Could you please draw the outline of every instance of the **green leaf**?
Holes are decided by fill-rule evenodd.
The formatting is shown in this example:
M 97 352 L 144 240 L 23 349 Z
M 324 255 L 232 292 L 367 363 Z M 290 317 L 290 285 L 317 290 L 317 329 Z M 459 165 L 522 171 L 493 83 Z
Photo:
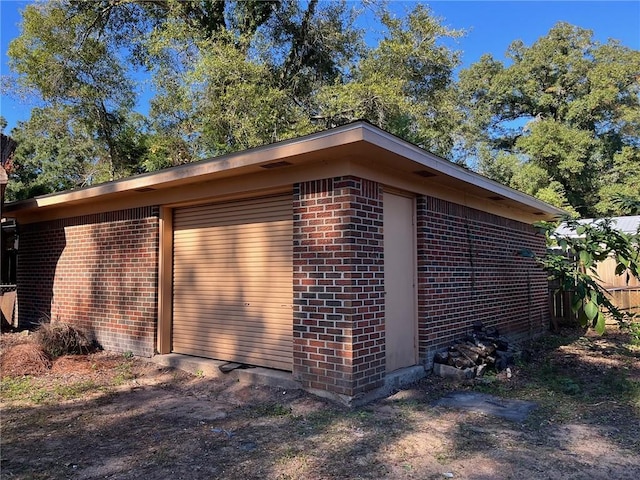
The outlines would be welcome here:
M 583 303 L 583 299 L 578 296 L 573 296 L 573 301 L 571 306 L 573 313 L 577 313 L 580 309 L 581 308 Z
M 605 332 L 606 328 L 605 321 L 606 321 L 605 316 L 602 312 L 599 312 L 597 319 L 595 323 L 594 327 L 597 333 L 601 335 Z
M 625 272 L 627 268 L 624 264 L 620 263 L 618 263 L 615 270 L 615 274 L 617 275 L 621 275 Z
M 618 263 L 624 265 L 625 267 L 629 267 L 630 262 L 629 258 L 628 258 L 621 254 L 620 253 L 617 257 L 618 259 Z
M 580 326 L 585 327 L 587 327 L 589 324 L 589 320 L 586 315 L 585 316 L 584 310 L 581 310 L 579 314 L 579 320 Z
M 589 320 L 593 320 L 598 316 L 599 310 L 598 306 L 595 302 L 591 301 L 587 303 L 586 303 L 584 307 L 584 311 L 586 316 Z
M 580 251 L 579 256 L 581 262 L 586 266 L 590 266 L 593 260 L 593 258 L 590 252 L 586 251 L 582 250 L 584 251 Z

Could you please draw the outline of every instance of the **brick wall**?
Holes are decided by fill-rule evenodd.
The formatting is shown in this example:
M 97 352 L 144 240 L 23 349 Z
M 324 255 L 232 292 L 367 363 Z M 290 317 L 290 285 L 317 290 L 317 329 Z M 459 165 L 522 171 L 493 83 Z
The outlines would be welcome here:
M 121 352 L 130 351 L 137 355 L 152 356 L 155 346 L 157 307 L 158 237 L 158 209 L 153 206 L 25 225 L 20 228 L 19 252 L 17 277 L 18 287 L 19 317 L 22 326 L 33 325 L 47 318 L 71 323 L 83 329 L 98 341 L 103 348 Z
M 325 390 L 344 395 L 353 396 L 381 385 L 384 378 L 384 309 L 382 189 L 377 183 L 352 177 L 346 177 L 296 184 L 294 190 L 294 305 L 293 374 L 307 388 Z
M 431 366 L 433 354 L 438 350 L 451 344 L 453 340 L 471 332 L 473 322 L 479 320 L 488 326 L 497 326 L 502 333 L 517 337 L 536 335 L 548 328 L 549 322 L 546 274 L 530 259 L 517 254 L 523 247 L 542 255 L 546 249 L 544 236 L 536 235 L 532 226 L 427 196 L 420 196 L 417 202 L 418 258 L 419 349 L 420 359 L 427 367 Z
M 300 183 L 294 186 L 294 283 L 293 374 L 306 388 L 322 390 L 353 397 L 383 385 L 385 373 L 383 221 L 382 185 L 353 176 Z M 21 226 L 17 273 L 20 324 L 37 323 L 44 317 L 69 322 L 87 330 L 106 349 L 152 356 L 156 340 L 158 248 L 158 208 L 147 207 Z M 529 259 L 517 254 L 524 247 L 542 255 L 545 241 L 529 225 L 426 196 L 417 197 L 418 294 L 419 360 L 428 368 L 434 353 L 470 331 L 475 320 L 499 327 L 506 334 L 520 336 L 535 335 L 548 327 L 547 286 L 545 274 Z

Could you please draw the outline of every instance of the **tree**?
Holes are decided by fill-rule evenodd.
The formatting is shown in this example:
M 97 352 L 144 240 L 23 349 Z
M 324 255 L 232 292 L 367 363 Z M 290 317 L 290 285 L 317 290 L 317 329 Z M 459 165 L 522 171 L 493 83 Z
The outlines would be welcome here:
M 596 206 L 597 210 L 606 214 L 618 213 L 624 215 L 635 215 L 640 214 L 640 149 L 628 146 L 624 146 L 621 151 L 614 154 L 612 168 L 603 175 L 603 184 L 600 190 L 600 196 L 598 204 Z
M 455 133 L 461 120 L 457 107 L 452 72 L 459 63 L 459 54 L 442 45 L 442 40 L 461 36 L 462 32 L 448 29 L 440 24 L 428 9 L 419 5 L 402 20 L 394 18 L 384 11 L 380 14 L 381 22 L 386 28 L 386 34 L 377 46 L 365 52 L 356 66 L 352 69 L 351 80 L 340 85 L 327 85 L 318 92 L 316 109 L 318 118 L 328 127 L 362 118 L 366 119 L 382 128 L 435 153 L 447 156 L 451 154 L 455 140 Z
M 383 9 L 378 13 L 388 32 L 377 47 L 366 47 L 363 32 L 355 27 L 356 12 L 345 2 L 319 2 L 313 0 L 305 4 L 295 1 L 280 3 L 258 29 L 246 32 L 233 27 L 231 20 L 226 27 L 209 34 L 187 28 L 180 22 L 166 24 L 155 32 L 149 44 L 148 54 L 152 64 L 159 65 L 154 81 L 159 95 L 152 101 L 152 117 L 158 130 L 180 133 L 194 148 L 194 158 L 248 148 L 363 119 L 437 152 L 447 155 L 453 143 L 452 136 L 456 122 L 454 103 L 452 73 L 458 62 L 458 55 L 441 45 L 442 39 L 461 34 L 442 27 L 426 8 L 418 7 L 403 21 L 394 19 Z M 176 45 L 189 45 L 182 55 L 176 56 Z
M 628 283 L 631 274 L 640 279 L 640 232 L 635 236 L 626 234 L 615 229 L 610 219 L 603 219 L 590 223 L 582 223 L 570 218 L 565 218 L 563 224 L 577 235 L 559 234 L 555 224 L 540 224 L 546 232 L 548 244 L 551 248 L 544 257 L 538 257 L 530 251 L 522 250 L 524 255 L 536 258 L 539 265 L 549 273 L 549 280 L 558 282 L 560 291 L 570 292 L 572 296 L 572 308 L 574 313 L 578 313 L 581 326 L 594 328 L 600 334 L 605 332 L 606 314 L 616 321 L 621 328 L 631 328 L 638 315 L 618 309 L 611 301 L 608 292 L 598 283 L 597 264 L 610 256 L 616 260 L 615 275 L 624 275 Z
M 2 212 L 5 194 L 5 190 L 8 179 L 7 172 L 11 171 L 13 161 L 13 157 L 17 144 L 14 139 L 4 134 L 4 130 L 8 124 L 4 117 L 0 116 L 0 218 L 2 218 Z
M 56 124 L 55 115 L 62 114 L 62 123 L 74 123 L 73 128 L 66 128 L 67 144 L 75 143 L 74 132 L 84 141 L 92 137 L 95 144 L 91 148 L 97 156 L 91 157 L 95 166 L 102 165 L 109 180 L 136 172 L 138 158 L 132 158 L 122 137 L 129 128 L 127 121 L 134 105 L 133 85 L 126 72 L 118 52 L 119 42 L 107 42 L 104 36 L 102 17 L 83 8 L 80 2 L 51 2 L 26 6 L 23 13 L 22 34 L 10 44 L 8 51 L 11 67 L 18 75 L 18 81 L 23 87 L 36 90 L 45 106 L 38 110 L 32 120 L 34 124 L 24 126 L 25 132 L 15 134 L 21 138 L 30 128 L 45 134 L 47 129 L 53 130 L 47 140 L 59 137 L 62 131 Z M 41 168 L 56 170 L 55 164 L 68 164 L 68 160 L 57 156 L 46 158 L 41 154 L 48 147 L 38 148 L 38 138 L 32 138 L 29 146 L 39 152 Z M 26 147 L 17 153 L 16 161 L 20 162 Z M 64 150 L 48 148 L 50 154 Z M 68 184 L 61 179 L 56 188 Z M 76 172 L 81 165 L 75 165 Z
M 452 73 L 458 62 L 457 54 L 442 44 L 461 33 L 444 28 L 428 9 L 418 6 L 403 20 L 394 19 L 383 6 L 373 7 L 387 31 L 377 46 L 366 46 L 364 31 L 356 26 L 357 15 L 371 4 L 310 0 L 244 1 L 220 0 L 92 1 L 57 0 L 25 7 L 22 34 L 8 48 L 12 67 L 24 88 L 36 92 L 44 103 L 31 120 L 20 125 L 20 138 L 40 131 L 40 137 L 27 142 L 15 160 L 23 163 L 23 181 L 16 183 L 16 195 L 29 194 L 31 186 L 48 190 L 116 178 L 140 171 L 157 169 L 283 140 L 363 118 L 428 149 L 446 156 L 451 150 L 458 121 Z M 153 85 L 155 94 L 143 119 L 131 113 L 136 101 L 136 81 L 142 78 Z M 60 173 L 60 167 L 69 173 L 58 183 L 36 179 L 46 170 L 53 177 Z M 63 159 L 58 155 L 77 143 L 83 156 Z M 64 126 L 46 125 L 56 115 L 62 115 Z
M 460 75 L 461 100 L 465 107 L 468 123 L 466 130 L 466 148 L 478 157 L 480 171 L 490 176 L 500 172 L 496 179 L 518 188 L 517 173 L 524 169 L 535 170 L 537 181 L 528 192 L 562 207 L 570 207 L 582 215 L 613 214 L 623 213 L 610 198 L 617 190 L 633 196 L 638 194 L 636 177 L 621 174 L 630 170 L 635 172 L 634 165 L 627 159 L 638 158 L 640 150 L 640 63 L 640 52 L 627 48 L 612 40 L 603 45 L 592 39 L 592 32 L 560 22 L 547 34 L 528 48 L 520 41 L 513 42 L 506 53 L 510 64 L 504 64 L 487 55 Z
M 33 109 L 30 121 L 20 124 L 13 132 L 18 145 L 14 167 L 7 191 L 8 196 L 15 199 L 24 198 L 80 187 L 90 184 L 93 176 L 99 176 L 98 166 L 94 164 L 96 158 L 101 158 L 105 153 L 97 150 L 99 146 L 83 123 L 77 119 L 70 108 L 59 106 Z

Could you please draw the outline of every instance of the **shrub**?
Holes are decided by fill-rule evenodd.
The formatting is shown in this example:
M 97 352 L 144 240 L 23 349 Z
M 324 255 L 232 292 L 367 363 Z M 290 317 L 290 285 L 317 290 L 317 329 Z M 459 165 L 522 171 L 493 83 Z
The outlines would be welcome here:
M 84 332 L 68 324 L 61 322 L 52 322 L 50 323 L 42 323 L 35 332 L 35 339 L 45 352 L 53 358 L 70 354 L 85 354 L 93 350 L 93 345 Z

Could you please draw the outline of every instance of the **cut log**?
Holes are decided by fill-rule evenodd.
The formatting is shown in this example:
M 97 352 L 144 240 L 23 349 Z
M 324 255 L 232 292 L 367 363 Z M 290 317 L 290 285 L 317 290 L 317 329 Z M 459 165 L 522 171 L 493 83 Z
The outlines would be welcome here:
M 456 368 L 470 368 L 475 366 L 475 362 L 463 356 L 462 356 L 455 358 L 453 363 Z
M 465 342 L 464 347 L 470 351 L 475 353 L 480 356 L 484 356 L 485 355 L 485 351 L 481 348 L 470 342 Z
M 477 362 L 480 356 L 475 352 L 472 351 L 464 345 L 456 345 L 456 350 L 461 353 L 464 357 L 474 364 Z

